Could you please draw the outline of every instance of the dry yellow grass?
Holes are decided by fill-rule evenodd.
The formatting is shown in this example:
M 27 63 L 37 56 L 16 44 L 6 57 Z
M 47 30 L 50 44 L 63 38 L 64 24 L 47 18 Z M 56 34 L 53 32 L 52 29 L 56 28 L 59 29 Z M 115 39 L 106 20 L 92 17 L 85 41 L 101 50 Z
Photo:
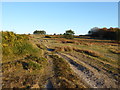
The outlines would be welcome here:
M 62 47 L 55 47 L 55 51 L 58 51 L 56 52 L 61 51 L 73 51 L 73 47 L 69 46 L 64 46 Z

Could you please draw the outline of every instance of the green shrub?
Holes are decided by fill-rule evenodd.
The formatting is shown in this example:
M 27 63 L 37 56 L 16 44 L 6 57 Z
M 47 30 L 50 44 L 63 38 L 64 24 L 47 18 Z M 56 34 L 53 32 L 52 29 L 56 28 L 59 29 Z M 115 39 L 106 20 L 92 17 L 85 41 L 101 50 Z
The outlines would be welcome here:
M 20 55 L 29 54 L 33 54 L 34 52 L 34 54 L 38 52 L 39 51 L 35 48 L 33 46 L 28 40 L 29 39 L 27 35 L 24 35 L 16 34 L 12 32 L 5 31 L 4 33 L 2 30 L 2 43 L 3 55 L 8 55 L 12 54 L 15 55 L 13 54 Z
M 64 37 L 68 39 L 73 39 L 74 37 L 74 33 L 75 35 L 74 30 L 73 32 L 70 28 L 70 30 L 68 30 L 64 33 Z
M 2 49 L 2 53 L 3 55 L 7 55 L 10 54 L 8 55 L 12 54 L 12 51 L 10 47 L 3 47 Z
M 31 68 L 35 70 L 41 69 L 42 66 L 41 65 L 36 63 L 32 61 L 29 61 L 28 66 L 28 68 Z
M 13 48 L 13 53 L 16 54 L 20 55 L 21 54 L 29 54 L 38 52 L 38 50 L 33 48 L 34 47 L 30 44 L 25 42 L 24 44 L 24 42 L 22 43 L 17 42 L 17 44 L 16 42 Z
M 72 35 L 67 35 L 67 34 L 63 36 L 67 39 L 73 39 L 75 37 Z

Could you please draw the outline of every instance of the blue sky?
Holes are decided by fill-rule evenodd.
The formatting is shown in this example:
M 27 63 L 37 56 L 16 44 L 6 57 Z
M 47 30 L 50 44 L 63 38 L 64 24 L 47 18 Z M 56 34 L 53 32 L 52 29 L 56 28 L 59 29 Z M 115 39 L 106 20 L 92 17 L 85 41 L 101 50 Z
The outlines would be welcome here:
M 63 33 L 67 30 L 71 29 L 75 31 L 75 34 L 79 35 L 82 34 L 87 34 L 87 33 L 91 28 L 96 27 L 101 27 L 99 28 L 106 27 L 118 27 L 118 3 L 116 2 L 55 2 L 57 3 L 53 2 L 6 2 L 2 3 L 2 30 L 6 30 L 13 31 L 16 33 L 22 34 L 23 33 L 33 33 L 34 30 L 44 30 L 49 34 L 57 33 L 58 34 Z

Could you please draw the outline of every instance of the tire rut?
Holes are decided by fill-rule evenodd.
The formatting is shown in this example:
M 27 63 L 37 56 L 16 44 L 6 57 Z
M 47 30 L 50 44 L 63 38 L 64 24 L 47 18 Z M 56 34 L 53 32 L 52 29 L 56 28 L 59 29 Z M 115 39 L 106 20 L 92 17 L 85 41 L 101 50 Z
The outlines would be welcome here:
M 95 72 L 93 72 L 94 69 L 93 68 L 92 66 L 91 69 L 89 69 L 86 67 L 87 65 L 86 66 L 84 64 L 80 64 L 76 62 L 74 60 L 67 56 L 66 55 L 60 53 L 57 53 L 60 56 L 66 60 L 67 60 L 71 66 L 71 67 L 75 73 L 77 73 L 80 76 L 80 78 L 82 78 L 84 82 L 85 81 L 87 84 L 89 84 L 90 87 L 92 88 L 110 88 L 115 86 L 112 86 L 112 83 L 108 86 L 108 85 L 106 85 L 106 81 L 105 81 L 105 78 L 99 77 L 97 75 L 95 75 L 96 71 Z M 107 84 L 109 81 L 107 81 Z M 88 65 L 89 67 L 91 66 Z M 91 70 L 92 68 L 93 70 Z M 116 87 L 118 87 L 115 85 Z M 99 75 L 100 76 L 100 74 Z

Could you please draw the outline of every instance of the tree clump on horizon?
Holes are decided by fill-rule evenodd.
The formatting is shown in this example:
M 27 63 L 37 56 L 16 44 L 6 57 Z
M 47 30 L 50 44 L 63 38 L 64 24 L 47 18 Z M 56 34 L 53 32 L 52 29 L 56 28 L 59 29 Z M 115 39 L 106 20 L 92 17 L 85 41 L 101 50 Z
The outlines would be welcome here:
M 75 34 L 73 30 L 69 29 L 71 30 L 67 30 L 64 34 L 64 37 L 68 39 L 73 39 L 74 38 L 74 34 Z
M 35 34 L 46 35 L 46 31 L 42 30 L 36 30 L 32 33 Z
M 111 28 L 113 27 L 107 28 L 106 27 L 102 28 L 95 27 L 91 29 L 88 33 L 91 37 L 96 37 L 104 39 L 116 40 L 120 41 L 120 28 Z

